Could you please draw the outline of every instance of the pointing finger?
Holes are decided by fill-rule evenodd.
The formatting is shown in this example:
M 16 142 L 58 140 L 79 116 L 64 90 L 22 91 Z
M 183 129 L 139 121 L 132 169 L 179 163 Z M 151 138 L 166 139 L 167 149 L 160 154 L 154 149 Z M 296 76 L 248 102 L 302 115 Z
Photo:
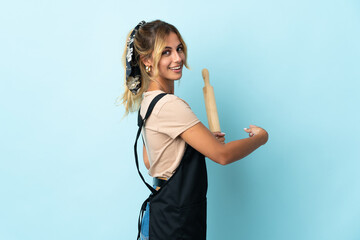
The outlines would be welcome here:
M 247 133 L 251 132 L 251 130 L 247 128 L 244 128 L 244 131 L 249 132 Z

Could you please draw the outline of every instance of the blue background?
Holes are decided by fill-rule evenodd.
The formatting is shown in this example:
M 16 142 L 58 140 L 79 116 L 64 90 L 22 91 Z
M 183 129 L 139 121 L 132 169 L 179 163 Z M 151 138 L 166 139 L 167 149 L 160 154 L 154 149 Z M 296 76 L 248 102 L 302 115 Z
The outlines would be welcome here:
M 210 70 L 210 80 L 215 90 L 221 126 L 228 141 L 248 137 L 242 129 L 250 124 L 260 125 L 270 133 L 269 142 L 245 159 L 224 167 L 207 160 L 209 179 L 208 206 L 208 239 L 285 240 L 353 240 L 360 239 L 360 194 L 359 190 L 360 144 L 359 82 L 360 78 L 360 2 L 355 0 L 241 1 L 135 1 L 41 1 L 4 1 L 0 3 L 0 98 L 1 116 L 0 137 L 0 239 L 9 240 L 136 239 L 138 210 L 148 191 L 136 173 L 132 148 L 136 130 L 136 114 L 123 118 L 124 108 L 115 106 L 115 100 L 123 91 L 124 71 L 120 62 L 127 34 L 140 20 L 161 19 L 173 24 L 179 29 L 189 47 L 188 58 L 191 70 L 185 70 L 183 77 L 176 89 L 176 94 L 185 99 L 202 122 L 207 123 L 202 93 L 203 83 L 200 70 L 205 67 Z

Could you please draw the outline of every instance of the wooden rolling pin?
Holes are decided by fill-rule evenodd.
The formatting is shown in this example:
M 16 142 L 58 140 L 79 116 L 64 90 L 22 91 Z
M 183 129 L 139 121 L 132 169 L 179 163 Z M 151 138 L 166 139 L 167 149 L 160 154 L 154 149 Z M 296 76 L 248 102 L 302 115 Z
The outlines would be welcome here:
M 202 74 L 205 84 L 204 88 L 203 86 L 203 91 L 208 121 L 209 127 L 211 132 L 221 132 L 220 127 L 217 109 L 215 100 L 214 91 L 213 87 L 210 85 L 209 78 L 209 74 L 208 70 L 204 68 L 202 71 Z

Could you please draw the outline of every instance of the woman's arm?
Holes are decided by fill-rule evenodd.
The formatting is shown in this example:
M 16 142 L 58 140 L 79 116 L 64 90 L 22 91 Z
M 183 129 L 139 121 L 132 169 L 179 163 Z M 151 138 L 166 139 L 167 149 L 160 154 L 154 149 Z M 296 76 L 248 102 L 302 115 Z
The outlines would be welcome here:
M 236 161 L 241 159 L 245 157 L 262 145 L 266 143 L 268 139 L 268 133 L 263 129 L 254 125 L 250 125 L 250 128 L 244 131 L 248 132 L 251 137 L 234 141 L 224 144 L 220 143 L 210 131 L 200 122 L 192 127 L 183 132 L 180 136 L 186 142 L 195 149 L 210 159 L 222 165 L 225 165 Z

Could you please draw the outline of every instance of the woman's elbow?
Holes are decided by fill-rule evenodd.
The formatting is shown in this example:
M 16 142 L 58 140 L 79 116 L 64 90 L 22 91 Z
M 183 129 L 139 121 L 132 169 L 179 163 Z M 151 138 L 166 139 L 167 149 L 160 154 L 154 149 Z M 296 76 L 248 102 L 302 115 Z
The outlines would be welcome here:
M 219 151 L 217 155 L 212 160 L 217 163 L 224 166 L 225 165 L 229 164 L 231 162 L 229 161 L 230 157 L 229 154 L 225 151 Z
M 221 159 L 221 161 L 220 159 L 218 163 L 223 166 L 227 165 L 229 163 L 225 160 L 227 159 Z

